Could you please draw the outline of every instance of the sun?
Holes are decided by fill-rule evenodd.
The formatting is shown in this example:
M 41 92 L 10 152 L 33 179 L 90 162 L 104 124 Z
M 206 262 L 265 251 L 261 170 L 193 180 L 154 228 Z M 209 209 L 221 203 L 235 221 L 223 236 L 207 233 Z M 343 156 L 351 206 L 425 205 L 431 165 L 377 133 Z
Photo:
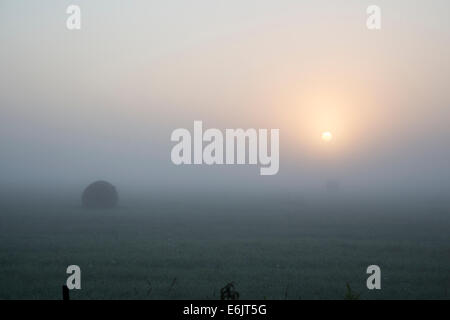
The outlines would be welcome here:
M 326 131 L 322 133 L 321 137 L 324 142 L 328 142 L 332 141 L 333 137 L 332 133 L 328 131 Z

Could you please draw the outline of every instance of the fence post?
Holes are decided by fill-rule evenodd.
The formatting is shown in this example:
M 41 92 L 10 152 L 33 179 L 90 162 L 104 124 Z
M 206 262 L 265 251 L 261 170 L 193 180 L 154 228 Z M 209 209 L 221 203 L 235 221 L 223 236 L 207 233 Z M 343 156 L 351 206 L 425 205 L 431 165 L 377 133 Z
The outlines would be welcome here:
M 62 287 L 63 301 L 67 301 L 70 300 L 69 294 L 69 290 L 67 286 L 68 285 L 63 285 Z

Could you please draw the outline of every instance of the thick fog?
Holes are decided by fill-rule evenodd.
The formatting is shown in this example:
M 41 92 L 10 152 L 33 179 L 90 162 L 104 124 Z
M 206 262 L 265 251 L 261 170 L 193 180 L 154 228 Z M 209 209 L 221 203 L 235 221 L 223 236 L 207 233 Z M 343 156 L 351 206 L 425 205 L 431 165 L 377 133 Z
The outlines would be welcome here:
M 327 180 L 339 180 L 343 191 L 374 191 L 436 193 L 450 192 L 450 91 L 450 29 L 448 1 L 377 1 L 382 10 L 382 29 L 370 32 L 366 27 L 368 1 L 167 1 L 6 1 L 0 2 L 0 184 L 2 192 L 52 192 L 79 191 L 94 180 L 108 180 L 124 193 L 144 195 L 200 192 L 230 192 L 243 194 L 262 191 L 271 193 L 322 192 Z M 169 139 L 173 130 L 184 127 L 192 133 L 194 120 L 202 120 L 205 128 L 280 129 L 280 169 L 277 175 L 261 176 L 257 165 L 173 165 L 170 156 L 174 143 Z M 66 8 L 74 2 L 81 7 L 82 30 L 70 31 L 66 29 Z M 319 136 L 327 129 L 334 134 L 333 143 L 325 144 Z

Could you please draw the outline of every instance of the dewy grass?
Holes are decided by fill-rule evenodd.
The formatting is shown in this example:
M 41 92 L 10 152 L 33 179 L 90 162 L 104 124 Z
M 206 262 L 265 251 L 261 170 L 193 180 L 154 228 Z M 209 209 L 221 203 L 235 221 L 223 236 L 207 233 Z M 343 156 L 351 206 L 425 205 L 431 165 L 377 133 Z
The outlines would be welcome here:
M 220 299 L 220 289 L 232 278 L 241 299 L 342 299 L 346 297 L 345 284 L 350 283 L 352 296 L 359 294 L 365 299 L 449 299 L 448 282 L 450 235 L 450 217 L 411 203 L 406 206 L 368 203 L 326 203 L 309 200 L 308 205 L 293 201 L 288 202 L 281 199 L 265 199 L 259 204 L 245 200 L 227 203 L 212 199 L 179 205 L 158 199 L 147 205 L 135 206 L 127 204 L 112 211 L 88 210 L 68 205 L 52 206 L 41 204 L 20 208 L 3 205 L 0 218 L 0 299 L 61 299 L 61 286 L 66 282 L 66 266 L 75 264 L 81 267 L 81 290 L 71 290 L 71 299 Z M 368 290 L 366 267 L 376 263 L 382 267 L 382 290 Z

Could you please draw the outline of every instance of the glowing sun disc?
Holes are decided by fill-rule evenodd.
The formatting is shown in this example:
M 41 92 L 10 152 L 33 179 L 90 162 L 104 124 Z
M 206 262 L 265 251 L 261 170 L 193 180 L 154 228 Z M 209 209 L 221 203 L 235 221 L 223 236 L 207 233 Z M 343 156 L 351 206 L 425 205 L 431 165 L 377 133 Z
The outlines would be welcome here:
M 323 132 L 321 137 L 323 141 L 328 142 L 330 142 L 333 138 L 333 136 L 331 132 L 327 131 L 325 132 Z

